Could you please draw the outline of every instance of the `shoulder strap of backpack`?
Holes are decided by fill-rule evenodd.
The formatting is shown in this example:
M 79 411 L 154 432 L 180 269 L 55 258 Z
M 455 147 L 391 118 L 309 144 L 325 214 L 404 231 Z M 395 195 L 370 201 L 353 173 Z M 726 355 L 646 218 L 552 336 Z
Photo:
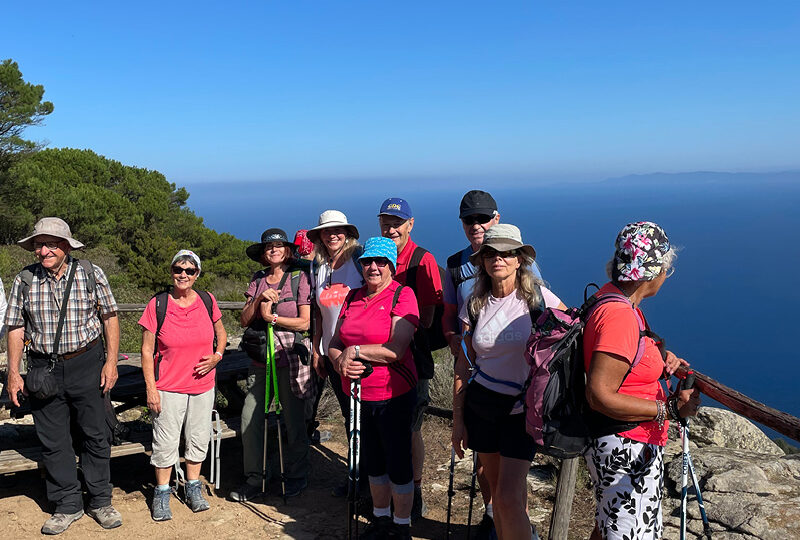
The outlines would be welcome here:
M 204 304 L 208 313 L 209 317 L 213 325 L 213 303 L 210 295 L 208 291 L 203 290 L 199 290 L 195 292 L 197 292 Z
M 394 309 L 395 308 L 400 296 L 402 290 L 405 286 L 404 285 L 400 285 L 395 291 L 393 296 L 392 303 L 392 309 Z
M 476 275 L 465 277 L 462 267 L 464 263 L 462 262 L 464 249 L 448 257 L 446 265 L 446 269 L 452 278 L 455 288 L 458 288 L 461 284 L 470 279 L 474 279 Z
M 96 284 L 96 279 L 94 271 L 94 266 L 89 260 L 85 259 L 73 259 L 78 263 L 79 263 L 85 272 L 88 286 L 88 290 L 91 296 L 95 296 Z
M 428 252 L 424 248 L 417 246 L 413 252 L 406 270 L 405 285 L 409 287 L 416 292 L 417 288 L 417 271 L 423 258 Z
M 154 338 L 154 349 L 153 353 L 154 369 L 154 377 L 157 382 L 159 378 L 160 357 L 158 351 L 158 337 L 164 323 L 168 304 L 169 288 L 167 289 L 154 295 L 155 301 L 155 310 L 157 326 Z
M 586 308 L 585 320 L 587 320 L 593 311 L 602 305 L 611 302 L 619 302 L 627 304 L 633 311 L 638 324 L 639 336 L 636 355 L 632 362 L 628 374 L 640 362 L 644 354 L 645 344 L 643 338 L 655 336 L 654 341 L 659 342 L 664 342 L 657 334 L 651 332 L 646 322 L 627 297 L 620 293 L 615 293 L 611 292 L 598 296 L 596 294 L 589 298 L 585 304 Z M 594 302 L 590 301 L 594 298 Z
M 351 263 L 355 266 L 358 273 L 361 278 L 362 286 L 365 282 L 363 276 L 363 268 L 358 260 L 363 252 L 363 247 L 357 247 L 353 252 L 351 258 Z

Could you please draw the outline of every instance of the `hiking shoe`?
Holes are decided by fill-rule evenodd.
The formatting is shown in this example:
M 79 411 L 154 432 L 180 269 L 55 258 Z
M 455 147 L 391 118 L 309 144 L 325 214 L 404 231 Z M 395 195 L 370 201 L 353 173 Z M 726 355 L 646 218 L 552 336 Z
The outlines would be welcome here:
M 398 540 L 411 540 L 410 528 L 410 524 L 403 524 L 403 525 L 392 522 L 391 526 L 388 531 L 387 539 Z
M 245 482 L 235 490 L 230 492 L 229 495 L 230 499 L 236 502 L 246 502 L 251 501 L 263 495 L 263 493 L 259 486 L 254 486 L 246 482 Z
M 84 510 L 79 510 L 78 512 L 70 514 L 60 513 L 55 513 L 46 520 L 41 529 L 41 533 L 45 535 L 57 535 L 62 533 L 67 530 L 71 524 L 84 516 Z
M 422 492 L 420 487 L 414 487 L 414 496 L 413 503 L 410 516 L 412 521 L 417 520 L 426 515 L 428 511 L 427 507 L 423 500 L 422 496 Z
M 484 514 L 482 519 L 477 528 L 477 532 L 474 540 L 498 540 L 498 538 L 492 517 L 487 514 Z
M 186 498 L 189 508 L 195 513 L 207 510 L 211 507 L 208 502 L 203 496 L 203 484 L 199 481 L 190 481 L 186 483 Z
M 394 524 L 390 516 L 373 517 L 372 521 L 364 530 L 363 534 L 359 534 L 360 540 L 386 540 L 389 536 L 389 532 L 393 527 Z
M 87 512 L 103 529 L 113 529 L 122 526 L 122 518 L 119 512 L 111 505 L 108 505 L 100 508 L 89 508 Z
M 172 489 L 161 490 L 156 487 L 154 490 L 151 513 L 152 519 L 156 521 L 166 521 L 172 519 L 172 514 L 170 508 L 170 500 L 172 492 Z
M 306 478 L 290 478 L 285 480 L 285 497 L 288 498 L 299 496 L 306 487 L 307 487 L 308 483 Z M 280 484 L 278 487 L 278 493 L 283 496 L 283 488 Z

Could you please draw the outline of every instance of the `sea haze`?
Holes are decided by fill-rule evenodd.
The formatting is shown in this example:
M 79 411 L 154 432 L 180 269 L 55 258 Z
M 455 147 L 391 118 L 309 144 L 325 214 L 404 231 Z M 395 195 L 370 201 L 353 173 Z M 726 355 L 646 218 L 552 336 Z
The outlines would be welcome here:
M 442 266 L 448 255 L 467 245 L 457 216 L 460 197 L 470 188 L 490 191 L 498 202 L 502 221 L 520 226 L 525 241 L 535 246 L 542 272 L 551 289 L 569 305 L 579 305 L 587 282 L 605 283 L 605 264 L 612 254 L 614 238 L 621 227 L 632 220 L 653 220 L 664 227 L 674 245 L 681 246 L 675 272 L 656 297 L 645 300 L 642 307 L 653 329 L 666 339 L 668 347 L 702 372 L 770 406 L 800 417 L 800 401 L 796 387 L 800 378 L 800 360 L 796 343 L 800 295 L 796 277 L 800 264 L 797 235 L 800 230 L 800 173 L 748 174 L 690 173 L 631 176 L 594 183 L 559 185 L 476 183 L 466 185 L 429 181 L 313 182 L 284 185 L 272 183 L 191 184 L 189 205 L 211 228 L 254 240 L 268 227 L 283 227 L 291 235 L 296 229 L 314 227 L 319 213 L 328 208 L 342 209 L 359 228 L 362 239 L 378 234 L 376 213 L 382 200 L 392 195 L 408 199 L 415 213 L 414 241 L 432 251 Z

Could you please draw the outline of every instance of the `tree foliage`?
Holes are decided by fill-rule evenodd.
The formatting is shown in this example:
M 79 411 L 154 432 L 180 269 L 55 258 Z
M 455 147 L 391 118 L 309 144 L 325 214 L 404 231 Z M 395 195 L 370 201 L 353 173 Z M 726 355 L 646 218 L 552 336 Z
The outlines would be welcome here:
M 68 222 L 75 237 L 90 247 L 104 246 L 116 256 L 128 279 L 138 286 L 154 290 L 168 282 L 168 266 L 174 253 L 183 248 L 195 250 L 203 261 L 204 272 L 197 286 L 206 288 L 218 276 L 247 282 L 255 266 L 244 254 L 247 243 L 228 234 L 220 234 L 204 226 L 203 220 L 186 207 L 188 192 L 183 188 L 178 188 L 157 171 L 123 165 L 87 150 L 65 149 L 49 149 L 35 153 L 17 162 L 9 169 L 6 181 L 0 191 L 0 208 L 5 207 L 4 214 L 14 219 L 0 220 L 0 240 L 10 243 L 28 234 L 36 220 L 44 216 L 58 216 Z
M 21 156 L 36 150 L 40 147 L 39 143 L 23 139 L 22 134 L 27 127 L 40 124 L 46 116 L 53 112 L 54 106 L 50 101 L 42 101 L 45 87 L 25 82 L 16 62 L 6 58 L 0 64 L 0 174 L 8 168 L 13 160 Z

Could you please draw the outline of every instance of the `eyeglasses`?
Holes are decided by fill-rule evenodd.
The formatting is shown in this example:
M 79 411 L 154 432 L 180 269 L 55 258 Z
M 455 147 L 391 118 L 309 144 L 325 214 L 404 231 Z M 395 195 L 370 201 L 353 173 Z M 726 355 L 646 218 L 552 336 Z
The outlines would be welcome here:
M 287 245 L 286 244 L 282 242 L 276 242 L 272 243 L 269 243 L 264 246 L 264 251 L 268 251 L 272 249 L 278 249 L 283 248 Z
M 518 255 L 518 250 L 502 251 L 498 251 L 492 248 L 486 248 L 483 253 L 483 258 L 487 259 L 491 259 L 497 257 L 498 255 L 503 258 L 506 259 L 516 258 Z
M 59 248 L 60 241 L 48 241 L 46 242 L 33 242 L 34 250 L 41 250 L 42 247 L 46 247 L 51 251 Z
M 490 215 L 480 214 L 475 214 L 473 215 L 467 216 L 461 219 L 464 224 L 471 226 L 477 224 L 483 224 L 488 223 L 494 217 Z
M 185 268 L 177 266 L 172 266 L 172 273 L 176 275 L 180 275 L 185 272 L 187 276 L 193 276 L 199 271 L 195 268 Z
M 666 276 L 664 277 L 668 278 L 671 277 L 674 273 L 675 272 L 675 268 L 673 267 L 669 267 L 666 271 Z
M 364 268 L 371 266 L 373 262 L 375 263 L 378 268 L 383 268 L 389 264 L 389 260 L 385 258 L 362 258 L 358 260 Z

